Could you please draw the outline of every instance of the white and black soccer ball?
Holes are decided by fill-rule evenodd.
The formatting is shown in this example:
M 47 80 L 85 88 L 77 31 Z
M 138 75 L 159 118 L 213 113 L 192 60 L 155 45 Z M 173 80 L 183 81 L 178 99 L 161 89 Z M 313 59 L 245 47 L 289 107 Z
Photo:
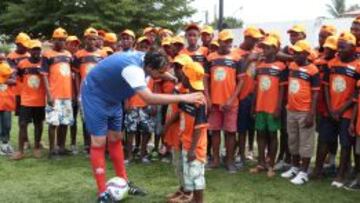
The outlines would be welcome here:
M 109 193 L 113 200 L 118 201 L 125 199 L 128 196 L 129 186 L 126 180 L 122 178 L 119 177 L 115 177 L 111 179 L 106 183 L 107 191 Z

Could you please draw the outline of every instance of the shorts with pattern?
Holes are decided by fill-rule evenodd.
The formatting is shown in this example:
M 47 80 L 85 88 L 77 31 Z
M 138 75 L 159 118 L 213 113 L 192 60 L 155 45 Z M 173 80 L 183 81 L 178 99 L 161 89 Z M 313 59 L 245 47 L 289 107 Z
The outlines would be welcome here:
M 182 160 L 183 174 L 184 190 L 188 192 L 199 190 L 204 190 L 206 185 L 205 182 L 205 163 L 202 162 L 198 160 L 195 160 L 191 162 L 188 162 L 187 157 L 187 152 L 183 150 L 182 153 Z
M 126 132 L 131 133 L 138 133 L 136 132 L 145 133 L 153 133 L 155 129 L 155 123 L 154 118 L 150 115 L 152 110 L 150 106 L 142 108 L 135 108 L 128 111 L 125 115 L 124 125 L 125 127 Z
M 72 104 L 72 100 L 70 99 L 65 99 L 61 100 L 57 98 L 54 102 L 53 106 L 51 106 L 47 105 L 45 109 L 46 115 L 46 122 L 51 125 L 55 126 L 64 125 L 73 125 L 74 122 Z

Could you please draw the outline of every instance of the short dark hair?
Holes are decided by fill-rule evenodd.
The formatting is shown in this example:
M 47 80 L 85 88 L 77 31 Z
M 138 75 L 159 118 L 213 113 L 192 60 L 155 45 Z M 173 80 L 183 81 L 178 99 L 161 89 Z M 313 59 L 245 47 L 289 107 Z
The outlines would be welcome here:
M 168 61 L 166 54 L 163 51 L 159 50 L 151 50 L 146 53 L 144 60 L 145 67 L 149 67 L 152 69 L 159 69 L 164 67 L 167 65 Z

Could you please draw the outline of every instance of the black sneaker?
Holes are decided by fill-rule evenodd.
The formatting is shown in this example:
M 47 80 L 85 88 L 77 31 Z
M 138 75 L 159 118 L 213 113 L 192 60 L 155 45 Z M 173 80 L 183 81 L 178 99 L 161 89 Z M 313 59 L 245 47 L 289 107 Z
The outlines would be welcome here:
M 104 194 L 99 197 L 98 196 L 97 202 L 100 203 L 113 203 L 115 202 L 111 197 L 109 193 L 105 192 Z
M 147 195 L 147 192 L 141 189 L 135 185 L 131 182 L 129 180 L 128 184 L 129 188 L 128 194 L 130 195 L 139 196 L 143 196 Z
M 360 181 L 356 179 L 355 180 L 351 182 L 345 186 L 343 187 L 347 190 L 352 191 L 360 191 Z

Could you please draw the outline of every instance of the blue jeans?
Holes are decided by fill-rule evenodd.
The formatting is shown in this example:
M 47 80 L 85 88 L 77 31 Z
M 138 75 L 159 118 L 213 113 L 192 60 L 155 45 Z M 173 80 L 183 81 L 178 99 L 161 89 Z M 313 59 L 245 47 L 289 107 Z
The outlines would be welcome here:
M 10 136 L 11 124 L 11 116 L 12 112 L 6 111 L 0 111 L 0 141 L 2 141 L 2 143 L 7 144 L 9 140 Z

